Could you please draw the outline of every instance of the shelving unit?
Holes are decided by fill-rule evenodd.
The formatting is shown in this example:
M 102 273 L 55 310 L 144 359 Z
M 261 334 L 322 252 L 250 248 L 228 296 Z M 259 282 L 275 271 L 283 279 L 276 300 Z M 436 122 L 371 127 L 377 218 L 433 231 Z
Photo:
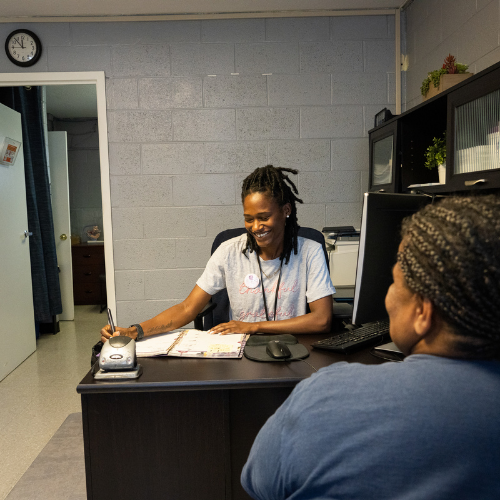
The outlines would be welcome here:
M 490 67 L 404 113 L 369 131 L 370 145 L 370 191 L 407 192 L 413 190 L 407 186 L 418 184 L 418 190 L 432 193 L 445 193 L 500 188 L 500 62 Z M 438 171 L 425 169 L 425 152 L 434 137 L 442 137 L 445 130 L 447 139 L 446 184 L 430 185 L 438 182 Z M 391 137 L 393 142 L 392 165 L 392 182 L 382 185 L 373 182 L 377 170 L 384 170 L 377 162 L 377 146 L 382 138 Z

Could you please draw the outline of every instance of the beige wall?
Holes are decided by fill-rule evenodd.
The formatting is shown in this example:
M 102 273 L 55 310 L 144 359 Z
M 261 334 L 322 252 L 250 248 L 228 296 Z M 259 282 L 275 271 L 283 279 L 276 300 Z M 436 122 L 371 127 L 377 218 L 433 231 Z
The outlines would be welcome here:
M 403 53 L 408 59 L 408 70 L 403 76 L 403 110 L 408 109 L 422 102 L 420 87 L 428 72 L 441 68 L 444 58 L 450 53 L 455 56 L 458 62 L 469 65 L 470 71 L 476 73 L 500 61 L 500 0 L 414 0 L 405 11 L 403 17 L 406 21 L 406 36 L 403 28 Z

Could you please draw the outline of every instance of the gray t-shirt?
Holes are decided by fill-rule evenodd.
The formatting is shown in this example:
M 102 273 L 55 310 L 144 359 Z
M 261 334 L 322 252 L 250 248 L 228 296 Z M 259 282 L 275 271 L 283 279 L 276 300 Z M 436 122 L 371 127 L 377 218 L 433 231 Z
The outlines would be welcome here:
M 256 252 L 241 254 L 246 242 L 246 233 L 221 244 L 211 257 L 197 285 L 211 296 L 226 287 L 231 305 L 230 319 L 249 322 L 266 321 L 259 267 Z M 298 254 L 292 253 L 288 264 L 283 263 L 276 310 L 276 320 L 283 320 L 306 314 L 306 304 L 336 293 L 330 278 L 322 247 L 318 242 L 298 236 Z M 262 276 L 269 318 L 273 320 L 276 291 L 279 276 L 280 258 L 269 261 L 260 260 L 263 272 Z M 249 279 L 245 280 L 250 274 L 259 278 L 258 286 L 252 288 Z

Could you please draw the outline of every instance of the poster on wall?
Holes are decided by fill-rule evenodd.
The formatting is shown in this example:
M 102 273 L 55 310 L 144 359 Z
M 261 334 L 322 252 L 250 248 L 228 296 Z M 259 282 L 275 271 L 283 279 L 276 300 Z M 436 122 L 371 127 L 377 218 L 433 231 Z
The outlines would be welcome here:
M 10 165 L 14 165 L 18 153 L 21 146 L 21 142 L 12 139 L 7 137 L 0 137 L 0 164 L 9 166 Z

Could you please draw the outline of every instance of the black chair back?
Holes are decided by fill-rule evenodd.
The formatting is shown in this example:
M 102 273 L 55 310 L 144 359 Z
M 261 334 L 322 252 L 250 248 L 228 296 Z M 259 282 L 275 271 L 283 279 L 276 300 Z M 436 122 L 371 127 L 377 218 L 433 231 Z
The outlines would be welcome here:
M 227 290 L 223 289 L 212 296 L 211 302 L 217 304 L 215 308 L 203 317 L 203 329 L 208 330 L 214 326 L 229 320 L 229 312 L 230 308 Z M 321 244 L 323 249 L 328 269 L 329 269 L 329 261 L 325 243 L 324 235 L 316 229 L 304 227 L 300 227 L 298 234 L 299 236 L 313 240 Z M 246 232 L 246 228 L 236 228 L 223 231 L 216 236 L 212 246 L 211 253 L 213 254 L 220 244 L 230 239 L 241 235 Z

